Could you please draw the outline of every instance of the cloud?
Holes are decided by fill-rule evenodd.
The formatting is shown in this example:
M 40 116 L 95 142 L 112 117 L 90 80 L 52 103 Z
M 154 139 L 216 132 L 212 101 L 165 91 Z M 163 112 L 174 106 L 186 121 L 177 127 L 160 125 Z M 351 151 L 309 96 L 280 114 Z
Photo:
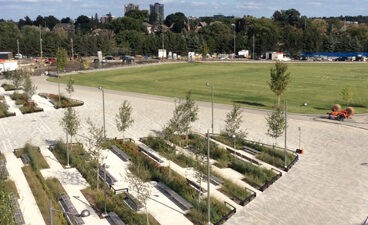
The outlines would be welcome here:
M 193 1 L 192 3 L 191 1 L 191 5 L 196 6 L 203 6 L 207 4 L 206 2 Z
M 244 3 L 240 5 L 237 5 L 236 8 L 241 9 L 259 9 L 262 5 L 261 3 L 253 2 L 246 2 L 248 3 Z

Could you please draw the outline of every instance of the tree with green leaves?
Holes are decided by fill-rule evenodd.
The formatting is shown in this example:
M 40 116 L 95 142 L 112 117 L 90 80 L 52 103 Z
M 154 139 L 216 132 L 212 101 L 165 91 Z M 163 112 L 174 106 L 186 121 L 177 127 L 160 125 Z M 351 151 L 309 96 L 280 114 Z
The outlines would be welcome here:
M 240 129 L 241 124 L 243 120 L 241 115 L 242 111 L 239 105 L 234 105 L 232 110 L 226 115 L 225 126 L 225 130 L 221 132 L 223 136 L 230 137 L 233 135 L 235 135 L 242 138 L 246 137 L 247 133 L 247 132 Z
M 56 54 L 57 59 L 56 62 L 58 72 L 60 71 L 64 71 L 67 64 L 68 54 L 67 56 L 67 51 L 63 48 L 59 48 Z
M 351 86 L 350 85 L 346 85 L 341 91 L 340 94 L 342 98 L 346 103 L 347 107 L 348 107 L 353 98 L 354 94 Z
M 271 68 L 270 73 L 270 81 L 268 82 L 269 88 L 270 86 L 271 91 L 275 93 L 277 97 L 277 105 L 280 106 L 280 97 L 286 90 L 289 84 L 291 79 L 291 75 L 290 72 L 287 72 L 288 68 L 287 64 L 280 62 L 276 62 L 274 66 L 274 67 Z
M 103 127 L 99 127 L 93 123 L 91 119 L 89 118 L 88 117 L 87 123 L 89 127 L 88 129 L 89 135 L 87 146 L 88 149 L 90 154 L 93 161 L 96 165 L 96 184 L 97 182 L 96 188 L 99 189 L 99 184 L 98 180 L 99 174 L 99 170 L 103 161 L 105 157 L 102 153 L 103 148 L 104 148 L 103 144 L 105 143 L 104 132 L 104 131 Z
M 25 78 L 23 86 L 24 88 L 24 94 L 26 95 L 27 99 L 31 99 L 32 97 L 35 93 L 37 89 L 37 88 L 33 83 L 29 75 L 26 75 Z
M 71 78 L 71 77 L 70 75 L 67 83 L 67 85 L 66 90 L 69 95 L 70 98 L 71 96 L 71 95 L 74 91 L 74 86 L 73 86 L 75 81 Z
M 134 123 L 134 119 L 132 117 L 132 111 L 133 111 L 132 107 L 128 101 L 126 100 L 124 100 L 124 101 L 120 108 L 119 107 L 119 111 L 115 118 L 116 124 L 118 131 L 122 133 L 124 138 L 124 132 Z
M 204 40 L 200 48 L 200 51 L 202 55 L 202 58 L 205 59 L 207 58 L 207 54 L 209 53 L 209 49 L 207 44 Z
M 266 134 L 271 137 L 274 138 L 275 142 L 275 144 L 276 146 L 277 140 L 283 133 L 286 127 L 285 128 L 286 123 L 285 118 L 283 114 L 283 111 L 279 108 L 275 108 L 277 109 L 271 112 L 273 113 L 268 113 L 266 117 L 266 119 L 268 127 L 267 132 Z
M 13 86 L 14 84 L 15 90 L 16 92 L 20 87 L 22 83 L 26 76 L 26 73 L 22 70 L 16 70 L 14 71 L 9 71 L 6 76 L 10 81 L 11 79 Z
M 198 120 L 198 111 L 199 109 L 192 97 L 190 92 L 189 91 L 184 102 L 181 100 L 179 101 L 179 105 L 176 106 L 173 113 L 173 116 L 170 120 L 167 126 L 164 128 L 163 133 L 164 137 L 168 139 L 174 135 L 176 134 L 181 135 L 188 135 L 191 128 L 191 124 L 197 120 Z
M 77 133 L 80 126 L 80 122 L 79 117 L 77 113 L 72 107 L 67 107 L 64 113 L 64 117 L 61 119 L 60 124 L 64 129 L 66 133 L 66 136 L 70 135 L 70 143 L 71 141 L 70 147 L 70 151 L 72 151 L 72 147 L 73 141 L 72 143 L 73 135 L 74 137 Z M 69 164 L 68 137 L 66 141 L 67 155 L 67 164 L 69 167 Z
M 130 189 L 137 194 L 137 199 L 141 202 L 142 202 L 145 208 L 147 223 L 147 225 L 150 225 L 149 220 L 147 206 L 147 202 L 151 195 L 150 185 L 148 182 L 144 182 L 149 179 L 146 175 L 144 165 L 143 163 L 137 163 L 137 164 L 134 169 L 137 174 L 139 174 L 140 177 L 135 176 L 132 172 L 128 171 L 127 176 L 127 181 Z

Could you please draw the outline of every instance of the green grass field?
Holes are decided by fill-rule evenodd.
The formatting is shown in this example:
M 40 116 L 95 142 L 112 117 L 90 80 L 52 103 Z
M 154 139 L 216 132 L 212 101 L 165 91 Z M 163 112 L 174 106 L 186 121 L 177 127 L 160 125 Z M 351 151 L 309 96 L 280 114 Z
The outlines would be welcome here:
M 225 63 L 202 64 L 198 63 L 187 63 L 183 64 L 158 65 L 146 67 L 117 70 L 74 75 L 72 77 L 77 85 L 82 85 L 95 87 L 102 86 L 107 89 L 183 98 L 187 91 L 191 90 L 195 100 L 211 101 L 211 89 L 204 84 L 209 81 L 215 88 L 215 103 L 238 104 L 243 106 L 266 109 L 270 109 L 276 103 L 276 97 L 269 89 L 268 84 L 270 69 L 273 65 L 268 63 L 249 63 L 245 64 Z M 353 88 L 354 96 L 351 104 L 355 109 L 356 113 L 368 113 L 368 64 L 349 63 L 331 64 L 323 64 L 299 63 L 297 64 L 289 64 L 289 70 L 292 76 L 292 81 L 282 99 L 288 99 L 288 111 L 298 113 L 324 114 L 329 111 L 333 104 L 337 103 L 346 106 L 340 95 L 341 89 L 348 84 Z M 63 77 L 61 82 L 66 82 L 69 77 Z M 48 78 L 52 81 L 57 82 L 57 78 Z M 301 106 L 303 102 L 307 102 L 307 107 Z

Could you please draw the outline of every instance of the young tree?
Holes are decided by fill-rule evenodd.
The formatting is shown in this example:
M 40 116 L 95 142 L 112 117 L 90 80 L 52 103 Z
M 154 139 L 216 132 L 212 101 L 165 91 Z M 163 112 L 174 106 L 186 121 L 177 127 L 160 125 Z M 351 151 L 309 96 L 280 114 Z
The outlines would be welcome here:
M 99 169 L 105 157 L 103 156 L 102 151 L 104 147 L 103 148 L 104 141 L 105 143 L 104 132 L 103 127 L 98 127 L 94 124 L 90 118 L 86 121 L 89 126 L 88 130 L 89 132 L 89 137 L 87 145 L 92 158 L 92 159 L 96 165 L 96 188 L 99 189 L 99 184 L 98 179 Z
M 225 124 L 226 122 L 225 130 L 221 134 L 227 137 L 234 135 L 244 138 L 247 134 L 247 132 L 240 129 L 240 126 L 243 120 L 241 115 L 242 111 L 239 105 L 234 105 L 232 110 L 226 115 L 226 117 Z
M 286 90 L 291 79 L 290 74 L 290 72 L 287 72 L 288 68 L 287 64 L 279 62 L 276 62 L 274 66 L 274 67 L 271 68 L 270 73 L 270 82 L 268 82 L 269 88 L 270 86 L 271 91 L 275 93 L 277 97 L 277 103 L 279 107 L 280 105 L 280 97 Z
M 0 224 L 3 225 L 15 225 L 14 218 L 15 211 L 13 206 L 11 204 L 11 199 L 10 195 L 6 192 L 5 191 L 5 184 L 2 183 L 2 180 L 0 183 Z
M 132 107 L 128 101 L 126 100 L 125 99 L 123 103 L 121 106 L 117 115 L 116 116 L 116 124 L 118 131 L 120 131 L 124 136 L 124 132 L 133 124 L 134 120 L 132 117 Z
M 74 91 L 74 89 L 73 85 L 75 81 L 69 76 L 69 79 L 67 85 L 66 90 L 70 97 L 71 97 L 71 95 Z
M 64 113 L 64 117 L 61 119 L 60 124 L 64 129 L 66 132 L 66 136 L 70 135 L 71 144 L 70 145 L 70 151 L 72 151 L 72 137 L 76 135 L 80 125 L 80 121 L 77 113 L 72 107 L 68 107 L 65 111 Z M 67 153 L 67 164 L 69 167 L 69 158 L 68 143 L 66 143 Z
M 37 89 L 37 88 L 34 84 L 33 86 L 32 80 L 31 80 L 29 75 L 26 75 L 25 78 L 23 86 L 24 86 L 24 92 L 27 98 L 27 99 L 31 99 L 31 98 L 35 93 Z
M 341 94 L 340 92 L 342 99 L 346 102 L 347 108 L 348 106 L 352 100 L 354 95 L 353 91 L 350 85 L 346 85 L 341 91 Z
M 18 90 L 22 83 L 26 75 L 26 73 L 24 71 L 20 70 L 17 70 L 9 72 L 7 76 L 12 82 L 16 90 Z
M 163 129 L 163 134 L 165 138 L 170 139 L 171 136 L 176 134 L 183 135 L 188 135 L 189 131 L 190 131 L 191 125 L 194 122 L 198 119 L 198 106 L 196 105 L 194 100 L 192 99 L 191 92 L 188 92 L 185 102 L 179 102 L 179 105 L 176 106 L 173 113 L 173 117 L 170 120 L 167 126 Z
M 207 54 L 209 53 L 209 48 L 206 42 L 204 41 L 200 47 L 200 51 L 202 55 L 202 58 L 205 59 L 207 58 Z
M 64 71 L 66 66 L 68 57 L 67 52 L 65 49 L 61 48 L 59 48 L 56 54 L 57 59 L 56 62 L 58 72 L 60 71 Z
M 285 129 L 285 118 L 283 114 L 283 111 L 279 108 L 278 108 L 271 113 L 270 113 L 266 116 L 267 126 L 268 124 L 268 129 L 266 134 L 275 139 L 275 144 L 274 144 L 275 146 L 277 142 L 277 138 L 279 138 L 283 133 Z
M 132 191 L 137 193 L 137 199 L 141 202 L 142 202 L 145 208 L 146 213 L 147 225 L 149 225 L 149 220 L 147 206 L 147 201 L 150 197 L 151 193 L 150 186 L 148 182 L 145 182 L 145 178 L 144 165 L 143 163 L 137 163 L 136 167 L 134 168 L 136 172 L 140 175 L 140 178 L 136 176 L 128 170 L 127 176 L 127 180 L 129 187 Z

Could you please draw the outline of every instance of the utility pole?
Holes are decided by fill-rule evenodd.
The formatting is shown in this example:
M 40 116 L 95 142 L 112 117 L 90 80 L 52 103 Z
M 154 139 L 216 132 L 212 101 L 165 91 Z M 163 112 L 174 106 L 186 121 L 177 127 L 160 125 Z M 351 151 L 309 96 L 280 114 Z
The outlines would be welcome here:
M 17 39 L 17 44 L 18 56 L 20 54 L 19 45 L 19 39 Z
M 287 170 L 287 153 L 286 155 L 287 147 L 287 102 L 285 99 L 285 139 L 284 156 L 285 170 Z
M 255 58 L 255 54 L 254 56 L 255 52 L 255 36 L 253 33 L 253 61 Z
M 42 28 L 43 27 L 39 26 L 40 30 L 40 60 L 42 66 L 43 51 L 42 50 Z
M 73 60 L 74 59 L 74 55 L 73 42 L 73 38 L 71 38 L 71 51 L 72 55 L 71 59 Z
M 210 213 L 210 145 L 209 134 L 209 130 L 207 130 L 207 186 L 208 192 L 207 196 L 208 214 L 208 225 L 211 225 L 210 218 L 211 218 Z

